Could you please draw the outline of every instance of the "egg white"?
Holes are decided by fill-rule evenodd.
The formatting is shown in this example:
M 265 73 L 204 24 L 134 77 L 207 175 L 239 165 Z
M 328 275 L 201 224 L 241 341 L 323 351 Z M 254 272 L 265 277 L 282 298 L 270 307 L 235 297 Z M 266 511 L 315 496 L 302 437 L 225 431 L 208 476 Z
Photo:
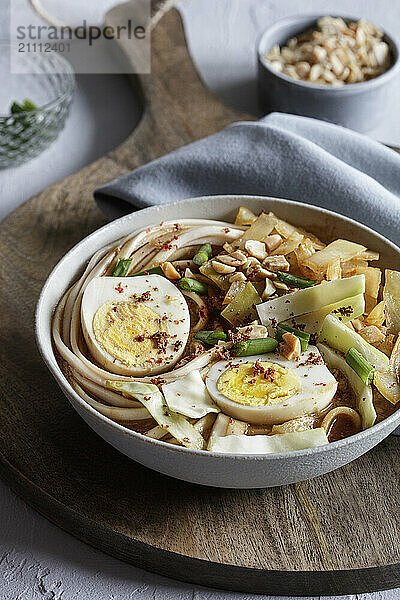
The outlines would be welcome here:
M 83 295 L 81 309 L 81 318 L 82 328 L 86 343 L 91 354 L 100 365 L 111 372 L 124 375 L 139 376 L 159 374 L 173 367 L 182 355 L 188 339 L 190 328 L 190 315 L 187 303 L 181 291 L 167 279 L 158 275 L 147 275 L 131 277 L 96 277 L 88 285 Z M 137 364 L 128 365 L 108 352 L 96 338 L 93 326 L 95 316 L 99 308 L 108 303 L 135 302 L 132 296 L 139 297 L 150 291 L 150 299 L 140 301 L 140 305 L 144 305 L 159 315 L 162 319 L 162 327 L 171 337 L 166 353 L 159 353 L 160 363 L 154 364 L 145 357 Z M 182 342 L 177 349 L 173 348 L 176 341 Z M 142 335 L 146 335 L 145 328 Z
M 279 424 L 294 418 L 311 413 L 318 413 L 325 409 L 330 403 L 337 390 L 337 381 L 325 365 L 318 349 L 314 346 L 309 346 L 307 350 L 303 353 L 298 361 L 288 360 L 275 352 L 261 355 L 236 358 L 229 361 L 221 361 L 217 363 L 209 370 L 206 380 L 206 385 L 209 393 L 222 412 L 237 419 L 253 424 L 264 424 L 268 425 Z M 258 407 L 241 404 L 230 399 L 218 390 L 217 383 L 221 375 L 232 365 L 255 361 L 273 363 L 292 369 L 300 379 L 300 389 L 289 398 L 283 398 L 281 403 L 276 403 L 269 405 Z

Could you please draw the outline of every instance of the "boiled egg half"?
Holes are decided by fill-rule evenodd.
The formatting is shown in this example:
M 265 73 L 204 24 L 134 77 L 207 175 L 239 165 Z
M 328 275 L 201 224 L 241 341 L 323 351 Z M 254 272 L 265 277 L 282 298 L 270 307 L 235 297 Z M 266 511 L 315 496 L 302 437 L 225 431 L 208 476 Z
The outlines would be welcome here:
M 211 368 L 206 379 L 206 384 L 209 394 L 224 413 L 237 419 L 253 424 L 278 424 L 306 414 L 320 412 L 330 404 L 337 388 L 337 382 L 326 366 L 316 346 L 309 346 L 298 361 L 287 359 L 275 352 L 256 356 L 237 358 L 230 361 L 220 361 Z
M 95 277 L 88 285 L 83 295 L 81 309 L 81 320 L 84 337 L 90 353 L 101 366 L 114 373 L 135 376 L 154 375 L 172 368 L 183 354 L 188 339 L 190 327 L 190 316 L 187 303 L 181 292 L 167 278 L 156 275 L 130 277 Z

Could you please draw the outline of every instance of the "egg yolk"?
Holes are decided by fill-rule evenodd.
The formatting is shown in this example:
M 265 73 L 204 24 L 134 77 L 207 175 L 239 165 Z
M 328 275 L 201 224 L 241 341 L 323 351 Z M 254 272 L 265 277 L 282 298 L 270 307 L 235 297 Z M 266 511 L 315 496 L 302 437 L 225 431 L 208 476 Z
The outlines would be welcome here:
M 146 363 L 154 363 L 160 356 L 160 350 L 153 336 L 160 333 L 165 335 L 160 316 L 146 305 L 132 302 L 115 302 L 102 305 L 97 311 L 93 320 L 93 331 L 97 341 L 111 356 L 127 366 L 142 365 Z
M 249 362 L 233 365 L 224 372 L 219 378 L 217 382 L 217 387 L 218 391 L 231 400 L 240 404 L 257 407 L 261 407 L 270 404 L 279 404 L 284 400 L 294 395 L 300 388 L 300 379 L 292 369 L 284 367 L 274 363 L 262 362 Z

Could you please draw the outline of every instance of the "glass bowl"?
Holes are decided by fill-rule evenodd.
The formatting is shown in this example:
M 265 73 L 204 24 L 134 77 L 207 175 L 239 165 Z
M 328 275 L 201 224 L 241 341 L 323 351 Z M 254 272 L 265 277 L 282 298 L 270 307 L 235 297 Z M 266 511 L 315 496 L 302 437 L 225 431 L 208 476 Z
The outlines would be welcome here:
M 14 45 L 2 42 L 0 46 L 0 75 L 2 83 L 0 87 L 0 168 L 17 165 L 27 161 L 39 154 L 53 142 L 64 127 L 71 103 L 75 86 L 75 77 L 71 66 L 65 59 L 55 52 L 26 52 L 20 53 Z M 13 71 L 11 73 L 11 51 Z

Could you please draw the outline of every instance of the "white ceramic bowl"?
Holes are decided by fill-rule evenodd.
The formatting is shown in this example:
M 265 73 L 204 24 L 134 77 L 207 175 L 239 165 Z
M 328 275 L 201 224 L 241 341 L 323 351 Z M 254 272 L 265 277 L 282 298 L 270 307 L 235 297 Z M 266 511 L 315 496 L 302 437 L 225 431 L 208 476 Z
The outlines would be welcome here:
M 205 218 L 233 221 L 238 207 L 243 204 L 258 213 L 261 209 L 271 210 L 281 217 L 316 234 L 327 242 L 339 237 L 355 240 L 381 253 L 380 267 L 399 268 L 400 258 L 400 249 L 377 233 L 349 219 L 319 208 L 286 200 L 263 197 L 231 196 L 215 196 L 185 200 L 178 203 L 148 208 L 131 214 L 106 225 L 86 238 L 69 251 L 53 270 L 43 288 L 36 310 L 36 333 L 38 345 L 43 358 L 58 384 L 77 412 L 97 434 L 124 454 L 144 465 L 162 473 L 190 482 L 211 486 L 231 488 L 257 488 L 277 486 L 297 482 L 323 474 L 342 466 L 359 457 L 380 442 L 400 424 L 400 410 L 373 427 L 348 438 L 317 448 L 280 454 L 258 455 L 241 455 L 214 453 L 188 449 L 144 437 L 108 419 L 86 404 L 72 388 L 59 367 L 54 354 L 51 337 L 51 322 L 53 310 L 65 289 L 76 279 L 85 263 L 98 249 L 138 228 L 168 220 L 183 218 Z

